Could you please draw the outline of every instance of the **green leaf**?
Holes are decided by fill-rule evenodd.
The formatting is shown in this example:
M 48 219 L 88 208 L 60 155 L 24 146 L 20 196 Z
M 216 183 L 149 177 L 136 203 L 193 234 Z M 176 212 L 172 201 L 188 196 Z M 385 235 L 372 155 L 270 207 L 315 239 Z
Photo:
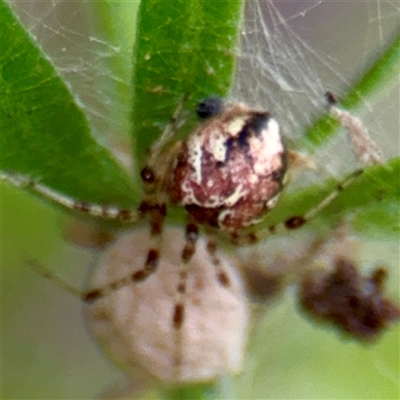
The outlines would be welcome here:
M 137 202 L 138 190 L 117 163 L 109 151 L 100 146 L 92 135 L 85 114 L 79 106 L 79 100 L 75 99 L 49 60 L 21 25 L 6 3 L 2 2 L 0 6 L 1 22 L 1 41 L 2 45 L 1 60 L 2 73 L 1 78 L 1 106 L 2 114 L 1 123 L 2 139 L 1 168 L 6 171 L 19 172 L 41 180 L 41 182 L 65 194 L 82 200 L 127 206 Z
M 102 43 L 107 50 L 103 50 L 106 54 L 99 58 L 96 52 L 94 57 L 90 62 L 93 67 L 93 71 L 100 71 L 94 75 L 95 86 L 101 101 L 107 105 L 102 112 L 103 116 L 105 112 L 114 125 L 109 129 L 113 132 L 112 143 L 116 140 L 130 149 L 130 138 L 131 90 L 132 56 L 136 33 L 136 18 L 140 2 L 125 1 L 117 2 L 109 0 L 94 2 L 88 2 L 84 7 L 89 9 L 85 14 L 85 20 L 88 26 L 87 31 L 94 37 L 98 43 Z M 105 71 L 107 76 L 100 72 Z
M 134 54 L 132 122 L 133 128 L 134 152 L 138 161 L 143 163 L 146 150 L 160 135 L 163 129 L 171 118 L 183 95 L 189 95 L 186 107 L 192 111 L 199 100 L 214 95 L 225 98 L 231 86 L 235 64 L 235 59 L 242 6 L 241 0 L 221 1 L 188 1 L 184 0 L 164 1 L 144 0 L 141 4 L 138 17 L 138 27 L 136 47 Z M 185 129 L 189 128 L 191 124 L 186 124 Z

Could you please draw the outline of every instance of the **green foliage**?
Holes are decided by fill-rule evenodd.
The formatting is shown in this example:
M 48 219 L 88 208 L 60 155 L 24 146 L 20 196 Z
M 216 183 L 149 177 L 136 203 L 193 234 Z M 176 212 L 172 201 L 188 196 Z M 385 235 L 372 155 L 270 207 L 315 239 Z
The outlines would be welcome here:
M 161 393 L 161 400 L 184 400 L 188 399 L 193 400 L 215 400 L 221 398 L 219 394 L 219 390 L 217 385 L 205 384 L 195 384 L 191 385 L 185 385 L 167 388 Z
M 2 90 L 1 95 L 3 143 L 2 147 L 1 166 L 2 170 L 24 173 L 65 194 L 86 201 L 136 207 L 140 198 L 139 179 L 131 180 L 117 164 L 110 152 L 99 144 L 91 130 L 84 112 L 47 57 L 24 29 L 6 3 L 2 2 Z M 132 121 L 133 153 L 137 160 L 143 160 L 146 150 L 160 134 L 164 126 L 170 118 L 182 93 L 189 93 L 191 106 L 209 93 L 225 96 L 231 84 L 234 68 L 239 23 L 241 12 L 241 0 L 227 2 L 172 2 L 142 1 L 139 12 L 138 38 L 135 48 L 133 76 L 133 102 Z M 98 29 L 104 28 L 103 35 L 112 42 L 120 38 L 116 15 L 111 13 L 106 17 L 110 5 L 102 2 L 98 20 L 93 22 Z M 126 64 L 109 65 L 110 71 L 117 74 L 126 71 Z M 136 21 L 133 13 L 130 21 Z
M 99 145 L 91 131 L 85 114 L 74 97 L 49 60 L 25 30 L 7 5 L 2 2 L 0 12 L 2 20 L 1 38 L 2 44 L 1 61 L 2 65 L 1 86 L 1 107 L 2 113 L 1 124 L 2 140 L 1 165 L 2 169 L 26 174 L 65 194 L 90 201 L 128 205 L 137 198 L 139 191 L 123 170 L 118 165 L 108 150 Z
M 158 138 L 162 129 L 169 121 L 183 95 L 189 96 L 186 106 L 192 111 L 198 101 L 211 95 L 226 96 L 231 86 L 235 63 L 235 58 L 242 5 L 240 0 L 230 1 L 193 1 L 180 0 L 172 2 L 156 1 L 142 1 L 138 17 L 138 35 L 134 51 L 133 80 L 132 131 L 134 156 L 142 164 L 146 150 Z
M 2 65 L 1 86 L 1 127 L 2 137 L 1 168 L 26 174 L 67 195 L 87 201 L 135 207 L 139 201 L 141 193 L 138 178 L 131 179 L 121 168 L 110 152 L 100 145 L 81 106 L 48 58 L 26 31 L 4 1 L 0 3 L 2 52 L 0 56 Z M 140 6 L 133 59 L 123 59 L 109 65 L 110 74 L 128 76 L 132 73 L 132 93 L 127 94 L 126 86 L 117 84 L 113 91 L 122 97 L 114 99 L 117 104 L 123 98 L 132 97 L 131 118 L 128 122 L 132 136 L 132 150 L 135 159 L 142 165 L 146 150 L 157 138 L 167 123 L 183 94 L 190 96 L 184 109 L 191 110 L 199 99 L 212 95 L 226 96 L 230 87 L 234 70 L 242 5 L 240 0 L 222 1 L 146 1 Z M 324 211 L 323 217 L 352 216 L 355 227 L 367 233 L 376 232 L 376 228 L 388 234 L 398 233 L 398 206 L 400 195 L 400 158 L 389 160 L 387 165 L 371 167 L 357 183 L 347 190 Z M 399 65 L 399 35 L 343 99 L 342 105 L 353 109 L 360 105 L 360 100 L 394 77 Z M 267 220 L 266 225 L 303 212 L 319 202 L 336 183 L 330 181 L 285 196 Z M 136 14 L 130 8 L 124 9 L 126 25 L 119 25 L 120 9 L 117 17 L 107 1 L 93 3 L 99 10 L 94 24 L 106 42 L 117 43 L 126 36 L 126 28 L 132 33 L 132 44 Z M 306 138 L 315 145 L 320 145 L 336 131 L 337 124 L 324 115 L 307 131 Z M 207 398 L 209 387 L 196 386 L 172 389 L 164 393 L 165 398 Z M 276 348 L 281 352 L 279 336 Z M 191 127 L 190 122 L 184 127 L 185 131 Z M 120 2 L 121 7 L 130 2 Z
M 1 158 L 1 169 L 28 174 L 58 191 L 82 200 L 133 207 L 138 204 L 140 193 L 138 178 L 131 180 L 119 166 L 109 151 L 100 145 L 92 132 L 84 112 L 50 61 L 24 29 L 6 4 L 2 2 L 2 84 L 1 88 L 3 144 Z M 142 164 L 147 149 L 154 142 L 168 122 L 183 94 L 189 95 L 186 107 L 192 109 L 197 101 L 212 94 L 226 96 L 232 80 L 241 14 L 241 2 L 184 2 L 143 1 L 139 8 L 137 34 L 133 57 L 131 132 L 134 158 Z M 370 168 L 356 184 L 342 195 L 323 214 L 334 218 L 338 212 L 343 215 L 357 210 L 356 225 L 364 230 L 369 225 L 378 226 L 390 232 L 395 231 L 396 221 L 395 208 L 390 205 L 399 203 L 399 159 L 394 159 L 389 165 Z M 354 86 L 342 102 L 352 108 L 356 107 L 362 97 L 392 77 L 399 58 L 399 37 L 395 38 L 383 54 Z M 319 201 L 335 184 L 326 181 L 325 185 L 311 187 L 285 197 L 266 221 L 267 225 L 294 214 L 301 214 Z M 121 40 L 122 35 L 116 14 L 109 12 L 111 5 L 106 2 L 101 5 L 97 20 L 92 23 L 103 32 L 104 39 L 114 43 Z M 305 137 L 316 143 L 320 143 L 333 133 L 337 125 L 328 117 L 321 117 L 308 130 Z M 128 73 L 129 61 L 110 63 L 109 70 L 116 75 Z M 387 221 L 393 221 L 392 226 L 387 227 Z M 136 21 L 133 13 L 130 21 Z M 191 128 L 189 122 L 184 129 Z

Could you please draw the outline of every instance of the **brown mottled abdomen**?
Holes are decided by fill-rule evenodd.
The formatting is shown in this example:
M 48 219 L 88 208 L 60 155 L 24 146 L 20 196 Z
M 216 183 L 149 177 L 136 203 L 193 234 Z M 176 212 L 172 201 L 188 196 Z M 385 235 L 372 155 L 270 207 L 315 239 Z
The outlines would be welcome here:
M 199 222 L 230 231 L 236 231 L 258 222 L 265 212 L 273 207 L 282 188 L 286 167 L 286 152 L 281 139 L 277 122 L 266 112 L 251 111 L 242 105 L 236 105 L 227 109 L 220 115 L 201 125 L 182 145 L 173 171 L 169 192 L 173 202 L 184 206 Z

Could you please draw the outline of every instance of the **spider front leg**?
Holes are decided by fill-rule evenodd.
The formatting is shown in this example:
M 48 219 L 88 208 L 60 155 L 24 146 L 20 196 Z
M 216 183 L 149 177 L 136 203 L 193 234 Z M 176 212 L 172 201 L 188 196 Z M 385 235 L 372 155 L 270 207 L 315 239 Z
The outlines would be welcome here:
M 136 210 L 121 208 L 115 206 L 103 205 L 85 202 L 71 197 L 54 190 L 51 188 L 41 183 L 40 180 L 33 179 L 27 175 L 23 175 L 15 172 L 1 171 L 1 179 L 9 182 L 18 187 L 23 188 L 30 189 L 35 192 L 40 194 L 44 197 L 52 202 L 61 206 L 69 210 L 75 210 L 87 215 L 98 218 L 103 219 L 120 221 L 126 223 L 133 223 L 140 219 L 141 215 Z
M 156 271 L 159 263 L 162 238 L 163 227 L 167 211 L 167 204 L 168 196 L 166 192 L 170 170 L 174 161 L 175 148 L 165 150 L 166 145 L 176 131 L 179 116 L 183 109 L 184 103 L 187 97 L 186 95 L 181 101 L 163 132 L 160 138 L 149 150 L 149 156 L 146 165 L 142 170 L 140 174 L 142 181 L 145 196 L 139 207 L 138 211 L 141 216 L 149 215 L 150 221 L 150 236 L 149 245 L 146 258 L 142 268 L 133 272 L 102 287 L 94 289 L 85 293 L 84 297 L 85 301 L 91 302 L 107 295 L 113 291 L 119 289 L 132 283 L 137 283 L 145 280 Z M 191 252 L 190 241 L 188 238 L 186 247 L 189 252 L 186 257 L 189 261 L 195 249 L 195 243 Z M 177 316 L 173 318 L 179 320 L 179 307 L 177 307 Z
M 169 174 L 173 164 L 176 148 L 173 147 L 165 151 L 165 147 L 173 135 L 176 131 L 179 117 L 183 109 L 187 96 L 184 96 L 178 105 L 174 113 L 159 139 L 149 150 L 149 156 L 146 165 L 142 170 L 140 175 L 142 180 L 145 196 L 139 207 L 141 215 L 150 214 L 150 232 L 151 242 L 143 268 L 131 276 L 131 280 L 137 282 L 145 279 L 157 269 L 159 260 L 163 226 L 167 211 L 167 204 L 168 196 L 166 192 L 166 187 L 168 184 Z
M 150 173 L 155 170 L 157 165 L 159 165 L 159 158 L 162 152 L 166 146 L 178 129 L 180 125 L 180 123 L 178 127 L 179 117 L 183 111 L 184 105 L 188 98 L 188 94 L 184 94 L 178 103 L 178 105 L 171 118 L 164 130 L 161 136 L 152 146 L 149 150 L 149 155 L 146 167 L 146 171 Z

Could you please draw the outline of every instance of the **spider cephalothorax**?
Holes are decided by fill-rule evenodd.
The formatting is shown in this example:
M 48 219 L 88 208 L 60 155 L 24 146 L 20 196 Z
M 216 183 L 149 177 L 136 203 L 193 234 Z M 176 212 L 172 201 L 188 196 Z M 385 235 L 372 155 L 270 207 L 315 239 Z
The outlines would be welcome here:
M 185 207 L 187 211 L 193 215 L 198 222 L 229 231 L 236 231 L 259 222 L 264 213 L 273 207 L 282 188 L 286 170 L 286 151 L 281 138 L 278 124 L 268 112 L 253 110 L 242 104 L 234 104 L 224 108 L 203 123 L 184 141 L 178 153 L 172 173 L 169 189 L 172 201 Z

